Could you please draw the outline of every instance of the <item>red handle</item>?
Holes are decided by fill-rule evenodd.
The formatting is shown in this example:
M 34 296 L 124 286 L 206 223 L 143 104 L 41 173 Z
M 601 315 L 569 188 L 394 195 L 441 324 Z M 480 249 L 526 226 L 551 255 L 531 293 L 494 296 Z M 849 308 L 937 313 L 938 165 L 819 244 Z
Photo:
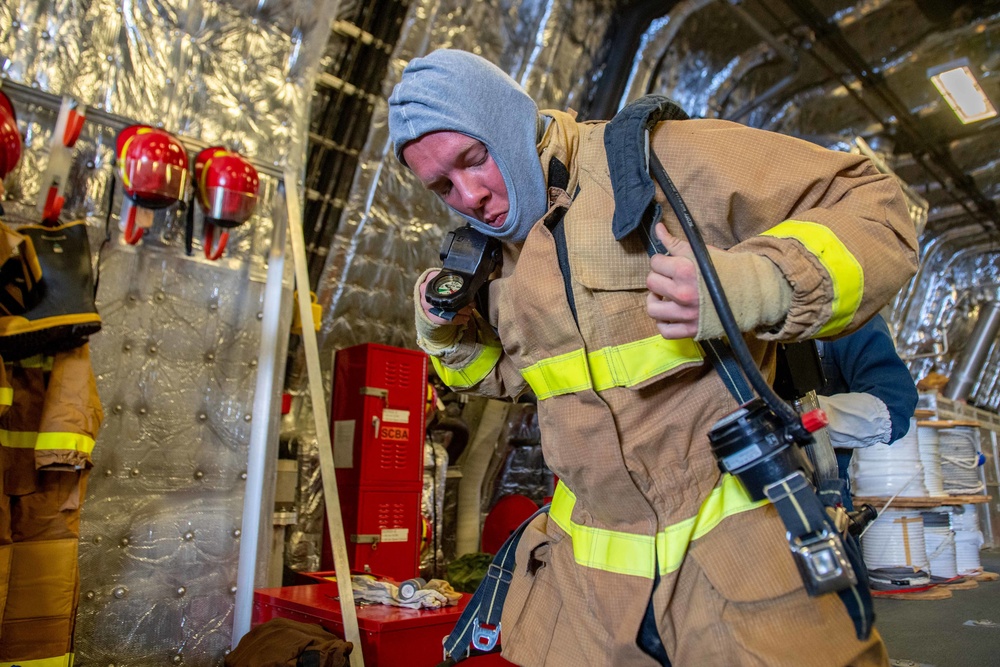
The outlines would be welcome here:
M 58 196 L 58 188 L 54 185 L 49 188 L 43 210 L 43 223 L 49 223 L 58 222 L 65 200 L 63 197 Z
M 131 245 L 136 245 L 142 238 L 144 231 L 143 227 L 137 227 L 135 223 L 136 217 L 136 208 L 134 205 L 129 207 L 129 211 L 124 232 L 124 240 Z

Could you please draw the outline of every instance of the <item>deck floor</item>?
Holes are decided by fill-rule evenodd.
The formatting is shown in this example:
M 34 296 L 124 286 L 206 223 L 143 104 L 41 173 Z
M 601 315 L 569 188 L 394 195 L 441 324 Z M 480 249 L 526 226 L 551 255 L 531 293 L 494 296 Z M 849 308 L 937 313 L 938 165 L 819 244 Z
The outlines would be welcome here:
M 904 600 L 875 598 L 876 625 L 886 644 L 893 667 L 981 667 L 1000 666 L 1000 580 L 991 582 L 980 582 L 977 588 L 953 591 L 952 598 L 940 600 Z M 986 572 L 1000 573 L 1000 550 L 981 551 L 981 561 Z

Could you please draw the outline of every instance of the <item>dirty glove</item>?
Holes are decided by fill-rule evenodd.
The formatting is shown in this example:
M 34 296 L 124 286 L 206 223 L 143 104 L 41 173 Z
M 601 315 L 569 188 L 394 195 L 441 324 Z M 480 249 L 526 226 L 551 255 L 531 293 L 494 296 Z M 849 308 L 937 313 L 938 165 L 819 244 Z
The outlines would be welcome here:
M 857 392 L 837 394 L 830 396 L 818 396 L 819 407 L 826 413 L 828 420 L 827 431 L 834 448 L 864 448 L 875 444 L 888 443 L 891 435 L 891 420 L 888 409 L 883 401 L 870 394 Z
M 442 324 L 432 321 L 427 312 L 426 302 L 424 298 L 424 286 L 432 274 L 441 270 L 434 268 L 423 272 L 414 285 L 415 321 L 417 336 L 417 345 L 431 356 L 440 356 L 454 349 L 460 339 L 468 317 L 456 316 L 455 324 Z

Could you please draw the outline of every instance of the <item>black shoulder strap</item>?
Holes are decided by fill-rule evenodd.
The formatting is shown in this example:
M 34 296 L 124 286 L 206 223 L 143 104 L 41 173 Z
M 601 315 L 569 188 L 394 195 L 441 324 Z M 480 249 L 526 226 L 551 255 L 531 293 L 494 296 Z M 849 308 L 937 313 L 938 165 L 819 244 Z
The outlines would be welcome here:
M 567 208 L 557 208 L 551 213 L 544 223 L 553 235 L 557 254 L 557 258 L 563 280 L 568 305 L 575 321 L 579 324 L 572 287 L 564 220 Z M 548 186 L 564 190 L 569 186 L 569 173 L 567 167 L 556 158 L 550 158 Z

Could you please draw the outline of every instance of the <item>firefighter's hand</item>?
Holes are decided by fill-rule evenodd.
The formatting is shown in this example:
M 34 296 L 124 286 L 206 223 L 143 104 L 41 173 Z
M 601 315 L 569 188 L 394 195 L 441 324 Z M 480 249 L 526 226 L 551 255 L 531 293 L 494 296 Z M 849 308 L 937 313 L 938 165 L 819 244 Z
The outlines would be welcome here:
M 424 280 L 419 286 L 420 302 L 424 313 L 429 321 L 437 325 L 464 325 L 470 320 L 473 308 L 471 304 L 463 308 L 456 314 L 452 320 L 447 320 L 431 313 L 431 307 L 426 298 L 426 290 L 431 280 L 440 273 L 439 269 L 428 272 Z
M 665 339 L 694 338 L 698 331 L 700 306 L 699 283 L 699 273 L 690 244 L 669 234 L 661 222 L 654 227 L 657 236 L 667 249 L 670 255 L 656 254 L 651 257 L 650 265 L 651 269 L 645 281 L 650 292 L 647 298 L 647 313 L 655 321 L 658 330 Z

